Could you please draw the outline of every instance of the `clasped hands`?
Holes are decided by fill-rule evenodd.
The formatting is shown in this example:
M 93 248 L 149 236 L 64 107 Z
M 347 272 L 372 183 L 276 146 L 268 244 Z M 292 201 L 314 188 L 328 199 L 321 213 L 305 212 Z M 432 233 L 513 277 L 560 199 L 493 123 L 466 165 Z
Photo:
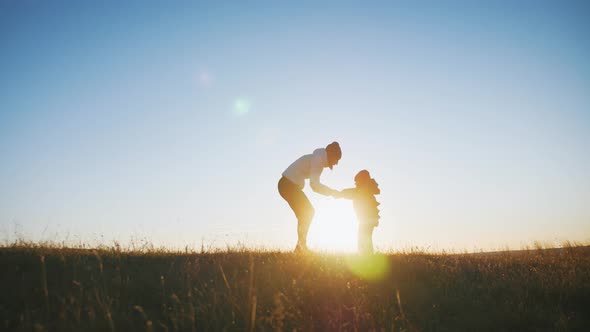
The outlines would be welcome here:
M 337 190 L 332 190 L 329 195 L 330 196 L 336 198 L 343 198 L 342 193 L 341 191 Z

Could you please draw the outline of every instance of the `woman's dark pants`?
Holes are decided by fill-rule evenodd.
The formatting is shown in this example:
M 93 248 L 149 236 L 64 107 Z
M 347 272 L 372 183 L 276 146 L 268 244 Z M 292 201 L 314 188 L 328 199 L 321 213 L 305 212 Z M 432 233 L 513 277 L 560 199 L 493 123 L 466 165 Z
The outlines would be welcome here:
M 280 194 L 287 202 L 293 211 L 298 221 L 298 238 L 297 249 L 307 249 L 307 234 L 315 212 L 313 207 L 305 194 L 300 187 L 285 177 L 283 176 L 278 183 L 278 189 Z

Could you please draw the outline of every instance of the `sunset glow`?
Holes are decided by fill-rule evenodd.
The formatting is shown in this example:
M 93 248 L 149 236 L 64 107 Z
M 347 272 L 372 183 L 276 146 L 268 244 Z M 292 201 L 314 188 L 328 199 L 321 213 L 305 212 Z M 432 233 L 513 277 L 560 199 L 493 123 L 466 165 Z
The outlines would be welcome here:
M 373 232 L 374 247 L 383 250 L 410 247 L 468 250 L 520 247 L 537 241 L 556 244 L 566 241 L 590 242 L 590 153 L 590 82 L 589 5 L 585 2 L 500 1 L 483 6 L 466 1 L 302 2 L 271 3 L 183 1 L 147 3 L 143 1 L 0 1 L 0 236 L 10 241 L 20 238 L 71 243 L 130 243 L 137 238 L 172 247 L 225 247 L 239 243 L 249 247 L 261 245 L 288 251 L 295 250 L 297 218 L 276 187 L 283 171 L 298 158 L 337 140 L 343 153 L 337 166 L 322 173 L 321 182 L 335 190 L 352 187 L 358 170 L 370 169 L 383 193 L 379 195 L 381 223 Z M 325 197 L 310 190 L 308 183 L 304 189 L 316 212 L 308 234 L 309 248 L 330 251 L 356 251 L 357 222 L 351 202 Z
M 317 199 L 316 212 L 314 220 L 310 228 L 309 239 L 309 244 L 311 248 L 327 251 L 337 251 L 352 252 L 356 250 L 357 240 L 357 223 L 352 206 L 350 201 L 331 199 L 333 198 Z

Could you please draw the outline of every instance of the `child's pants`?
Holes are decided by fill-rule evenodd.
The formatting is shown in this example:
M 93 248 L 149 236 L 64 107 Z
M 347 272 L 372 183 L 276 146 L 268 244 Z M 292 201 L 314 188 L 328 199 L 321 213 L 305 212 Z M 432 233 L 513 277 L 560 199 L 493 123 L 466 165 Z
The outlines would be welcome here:
M 361 254 L 372 254 L 374 249 L 373 248 L 372 234 L 375 227 L 373 224 L 365 223 L 359 223 L 358 234 L 358 252 Z

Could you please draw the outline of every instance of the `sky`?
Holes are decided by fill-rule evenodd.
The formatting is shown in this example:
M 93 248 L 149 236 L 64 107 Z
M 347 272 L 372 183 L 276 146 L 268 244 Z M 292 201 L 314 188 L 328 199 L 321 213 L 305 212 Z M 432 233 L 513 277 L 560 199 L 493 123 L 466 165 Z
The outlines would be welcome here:
M 153 245 L 174 248 L 222 248 L 239 246 L 289 250 L 296 244 L 296 218 L 276 189 L 281 174 L 295 159 L 338 140 L 344 153 L 337 167 L 323 171 L 321 182 L 338 190 L 354 186 L 354 174 L 367 168 L 381 187 L 381 220 L 373 235 L 378 250 L 490 250 L 521 247 L 535 243 L 590 242 L 590 5 L 584 1 L 495 1 L 491 4 L 469 1 L 302 1 L 290 2 L 198 1 L 66 1 L 0 0 L 0 239 L 6 243 L 18 238 L 88 245 L 120 243 L 131 246 Z M 320 196 L 304 188 L 317 212 L 309 233 L 309 246 L 316 250 L 355 250 L 357 221 L 350 201 Z

